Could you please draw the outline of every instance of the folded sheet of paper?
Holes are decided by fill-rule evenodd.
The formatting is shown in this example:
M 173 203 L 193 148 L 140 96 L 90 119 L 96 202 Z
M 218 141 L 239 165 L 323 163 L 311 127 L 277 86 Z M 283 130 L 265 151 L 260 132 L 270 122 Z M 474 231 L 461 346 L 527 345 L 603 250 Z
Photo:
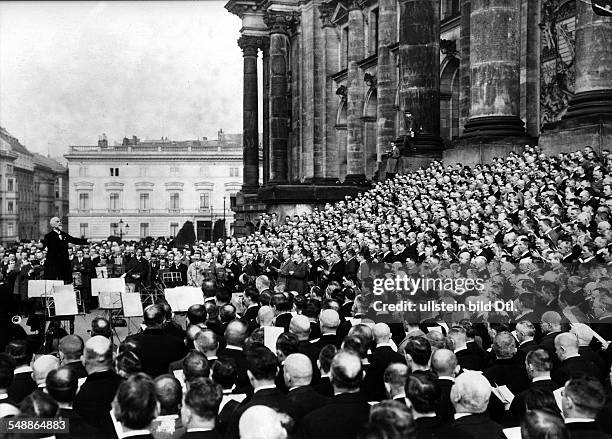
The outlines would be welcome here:
M 505 405 L 505 410 L 509 410 L 511 404 L 515 396 L 512 392 L 505 384 L 501 386 L 492 386 L 492 393 Z
M 270 349 L 274 353 L 276 353 L 276 343 L 278 338 L 284 331 L 284 327 L 266 326 L 264 329 L 264 345 Z
M 510 428 L 506 428 L 502 430 L 507 439 L 522 439 L 521 431 L 521 427 L 514 427 Z
M 60 316 L 73 316 L 78 314 L 77 300 L 73 285 L 69 284 L 69 285 L 56 286 L 54 289 L 53 294 L 55 306 L 55 315 Z
M 166 289 L 165 288 L 164 293 L 167 303 L 171 306 L 173 312 L 186 312 L 190 306 L 196 304 L 204 304 L 204 297 L 201 288 L 186 286 L 182 286 L 178 287 Z
M 100 292 L 110 292 L 125 293 L 125 278 L 91 278 L 91 296 L 98 296 Z
M 64 282 L 60 280 L 28 280 L 28 298 L 35 298 L 49 296 L 47 297 L 52 297 L 54 287 L 59 287 L 64 285 Z

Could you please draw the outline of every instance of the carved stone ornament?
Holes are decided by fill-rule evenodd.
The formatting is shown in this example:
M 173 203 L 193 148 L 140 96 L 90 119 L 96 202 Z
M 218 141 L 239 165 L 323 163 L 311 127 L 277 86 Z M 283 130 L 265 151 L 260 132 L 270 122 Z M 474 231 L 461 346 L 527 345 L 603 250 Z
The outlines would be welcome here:
M 340 85 L 336 91 L 336 95 L 340 96 L 342 99 L 346 99 L 347 97 L 347 87 L 343 85 Z
M 364 77 L 364 81 L 369 88 L 373 89 L 377 87 L 377 78 L 376 76 L 369 73 L 365 73 Z
M 280 11 L 267 11 L 264 15 L 264 21 L 270 30 L 271 33 L 277 33 L 290 34 L 294 32 L 300 21 L 299 13 Z
M 458 52 L 457 48 L 456 47 L 456 40 L 452 40 L 442 39 L 440 41 L 440 49 L 441 53 L 446 55 L 455 56 Z
M 325 2 L 319 5 L 319 10 L 320 18 L 322 23 L 322 27 L 331 27 L 335 25 L 331 22 L 335 10 L 335 6 L 330 2 Z
M 257 56 L 258 51 L 259 47 L 261 47 L 263 42 L 261 38 L 247 35 L 243 35 L 236 41 L 243 52 L 243 56 Z

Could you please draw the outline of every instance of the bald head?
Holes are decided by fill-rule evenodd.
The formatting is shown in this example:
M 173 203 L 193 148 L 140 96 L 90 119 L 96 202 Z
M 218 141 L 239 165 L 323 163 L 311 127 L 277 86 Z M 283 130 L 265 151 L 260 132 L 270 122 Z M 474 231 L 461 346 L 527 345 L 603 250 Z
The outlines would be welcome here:
M 59 403 L 71 403 L 76 395 L 78 388 L 78 378 L 75 372 L 70 367 L 62 367 L 49 372 L 46 379 L 46 391 Z
M 261 405 L 255 405 L 244 411 L 239 420 L 239 430 L 241 439 L 287 439 L 287 433 L 284 426 L 288 422 L 288 418 L 269 407 Z
M 160 405 L 161 415 L 170 415 L 179 413 L 182 396 L 182 389 L 181 384 L 178 379 L 171 375 L 163 375 L 156 378 L 154 382 L 155 394 Z
M 228 325 L 225 331 L 224 335 L 228 345 L 242 347 L 247 336 L 247 325 L 243 322 L 239 320 L 232 320 Z
M 431 355 L 431 369 L 439 376 L 446 376 L 453 377 L 456 375 L 458 362 L 456 356 L 452 350 L 446 349 L 438 349 Z
M 35 360 L 32 366 L 33 371 L 32 374 L 33 378 L 37 385 L 45 384 L 47 376 L 50 372 L 59 368 L 60 366 L 59 359 L 52 355 L 42 355 Z
M 541 317 L 541 322 L 543 331 L 547 333 L 561 331 L 561 326 L 562 318 L 560 314 L 554 311 L 548 311 L 543 313 Z
M 258 311 L 257 320 L 262 327 L 267 326 L 273 326 L 273 322 L 275 315 L 274 309 L 269 306 L 262 306 Z
M 195 347 L 198 351 L 203 353 L 208 356 L 215 354 L 219 346 L 216 334 L 212 330 L 208 329 L 204 329 L 197 333 L 194 343 Z
M 481 373 L 470 371 L 466 371 L 457 377 L 451 389 L 450 399 L 455 409 L 456 413 L 483 413 L 487 408 L 491 392 L 491 386 L 488 380 Z
M 62 354 L 64 363 L 75 361 L 79 360 L 83 353 L 84 345 L 82 338 L 76 335 L 67 335 L 60 340 L 59 347 L 59 352 Z
M 320 326 L 322 334 L 331 333 L 335 334 L 337 329 L 340 324 L 340 318 L 338 312 L 334 310 L 330 309 L 326 309 L 321 311 L 319 319 L 320 321 Z
M 404 392 L 405 387 L 410 371 L 409 367 L 405 364 L 401 363 L 393 363 L 386 367 L 384 372 L 383 379 L 384 383 L 388 386 L 388 390 L 391 398 L 403 392 Z
M 335 392 L 352 392 L 358 390 L 362 379 L 362 364 L 358 355 L 348 351 L 339 351 L 332 361 L 330 372 L 331 372 L 331 381 L 334 388 Z
M 290 388 L 298 386 L 306 386 L 311 383 L 313 372 L 312 363 L 306 355 L 299 353 L 294 353 L 286 357 L 283 368 L 285 384 Z
M 112 345 L 110 340 L 103 336 L 94 336 L 85 342 L 84 356 L 84 360 L 83 362 L 88 374 L 109 369 L 112 364 Z
M 373 336 L 377 344 L 380 343 L 388 343 L 391 337 L 391 332 L 390 328 L 387 324 L 383 323 L 377 323 L 373 328 Z
M 297 336 L 300 341 L 304 340 L 308 340 L 310 333 L 311 329 L 309 320 L 306 316 L 302 315 L 295 315 L 291 320 L 289 327 L 289 331 Z
M 571 356 L 578 354 L 579 348 L 579 342 L 577 336 L 574 334 L 566 332 L 556 335 L 554 342 L 555 347 L 555 351 L 559 359 L 562 361 Z

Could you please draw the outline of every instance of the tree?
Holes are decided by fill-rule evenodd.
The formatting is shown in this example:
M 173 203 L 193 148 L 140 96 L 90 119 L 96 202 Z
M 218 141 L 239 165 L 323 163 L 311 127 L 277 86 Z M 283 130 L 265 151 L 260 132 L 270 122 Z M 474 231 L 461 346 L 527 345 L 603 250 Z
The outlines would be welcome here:
M 187 246 L 193 246 L 196 241 L 196 236 L 193 221 L 186 221 L 181 228 L 177 234 L 174 241 L 176 247 L 181 248 Z

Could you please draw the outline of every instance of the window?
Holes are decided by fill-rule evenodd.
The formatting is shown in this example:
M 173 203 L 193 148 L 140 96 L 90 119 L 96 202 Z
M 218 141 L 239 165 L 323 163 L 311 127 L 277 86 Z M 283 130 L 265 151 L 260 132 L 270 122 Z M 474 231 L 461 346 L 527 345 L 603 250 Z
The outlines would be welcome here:
M 230 170 L 230 177 L 238 177 L 239 175 L 239 168 L 235 167 L 231 167 Z
M 88 210 L 89 208 L 89 194 L 87 193 L 80 193 L 79 196 L 79 210 Z
M 82 166 L 80 168 L 79 166 L 78 175 L 80 177 L 86 177 L 87 175 L 87 168 Z
M 79 232 L 81 237 L 86 238 L 88 237 L 88 223 L 80 223 L 79 228 Z
M 14 202 L 12 201 L 8 201 L 7 206 L 7 212 L 9 213 L 13 213 L 14 211 Z
M 230 208 L 232 208 L 236 207 L 236 194 L 231 194 L 230 197 Z
M 369 19 L 370 27 L 370 51 L 369 49 L 370 54 L 376 54 L 378 49 L 379 34 L 378 29 L 379 9 L 378 8 L 371 10 L 370 21 Z
M 202 192 L 200 195 L 200 204 L 199 208 L 200 210 L 204 209 L 208 209 L 210 204 L 210 193 L 208 192 Z
M 148 210 L 149 208 L 149 194 L 147 193 L 141 193 L 140 196 L 140 210 Z
M 145 177 L 148 176 L 148 168 L 146 167 L 141 167 L 140 170 L 140 175 L 141 177 Z
M 110 175 L 113 176 L 118 177 L 119 175 L 119 168 L 110 168 Z
M 117 193 L 111 193 L 110 196 L 110 209 L 113 210 L 119 210 L 119 194 Z
M 210 175 L 210 168 L 207 166 L 201 166 L 199 170 L 200 176 L 205 177 L 209 177 Z
M 171 237 L 175 237 L 177 235 L 178 231 L 178 223 L 171 223 L 170 226 L 170 233 Z
M 117 236 L 119 231 L 118 227 L 119 227 L 118 223 L 110 223 L 110 234 L 113 236 Z
M 341 69 L 343 69 L 347 68 L 348 62 L 348 52 L 349 48 L 348 43 L 348 26 L 345 26 L 342 30 L 341 45 L 341 49 L 340 53 L 341 59 Z
M 179 193 L 173 193 L 171 194 L 170 195 L 170 209 L 179 209 L 180 207 L 180 197 Z
M 10 236 L 14 234 L 14 227 L 13 223 L 8 223 L 7 228 L 7 234 Z
M 149 223 L 140 223 L 140 236 L 141 238 L 145 238 L 149 236 Z
M 57 189 L 55 192 L 55 198 L 58 199 L 59 197 L 59 192 Z
M 9 192 L 13 192 L 14 190 L 14 180 L 12 179 L 8 179 L 7 182 L 7 191 Z
M 176 167 L 170 167 L 170 175 L 174 177 L 178 175 L 178 169 L 180 168 Z

